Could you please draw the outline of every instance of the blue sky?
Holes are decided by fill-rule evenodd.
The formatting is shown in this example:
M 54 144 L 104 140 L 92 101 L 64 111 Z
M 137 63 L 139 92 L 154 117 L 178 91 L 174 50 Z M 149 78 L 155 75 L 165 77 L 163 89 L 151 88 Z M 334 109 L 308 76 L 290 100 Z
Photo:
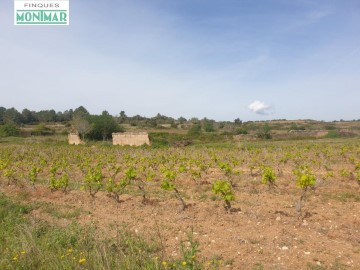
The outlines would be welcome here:
M 218 120 L 233 120 L 238 117 L 243 120 L 298 119 L 314 119 L 319 120 L 360 119 L 360 1 L 356 0 L 208 0 L 87 0 L 70 0 L 70 26 L 13 26 L 13 1 L 8 0 L 0 2 L 0 106 L 39 110 L 46 109 L 65 110 L 83 105 L 92 113 L 100 113 L 104 109 L 115 115 L 123 110 L 129 115 L 153 116 L 159 113 L 174 117 L 206 117 Z

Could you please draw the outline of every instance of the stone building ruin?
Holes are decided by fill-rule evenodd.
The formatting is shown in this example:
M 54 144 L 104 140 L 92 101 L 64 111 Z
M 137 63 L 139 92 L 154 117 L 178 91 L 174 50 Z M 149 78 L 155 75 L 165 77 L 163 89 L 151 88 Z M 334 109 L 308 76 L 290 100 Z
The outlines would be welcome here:
M 70 133 L 68 136 L 68 141 L 70 145 L 74 145 L 85 144 L 80 138 L 78 133 Z
M 125 132 L 123 133 L 112 133 L 113 145 L 125 145 L 136 146 L 140 146 L 144 144 L 150 145 L 150 142 L 149 137 L 147 132 Z

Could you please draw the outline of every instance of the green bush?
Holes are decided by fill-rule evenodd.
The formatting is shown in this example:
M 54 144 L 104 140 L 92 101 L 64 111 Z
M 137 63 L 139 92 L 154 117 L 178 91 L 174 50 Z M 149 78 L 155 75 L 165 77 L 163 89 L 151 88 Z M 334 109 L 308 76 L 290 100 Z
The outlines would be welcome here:
M 227 212 L 230 211 L 231 207 L 231 201 L 233 201 L 235 200 L 235 196 L 231 186 L 230 182 L 226 180 L 217 180 L 213 183 L 212 188 L 212 190 L 216 195 L 220 195 L 224 201 L 224 207 Z
M 189 129 L 188 134 L 188 135 L 192 136 L 196 135 L 200 135 L 201 133 L 201 125 L 199 124 L 195 124 Z
M 215 132 L 215 129 L 213 123 L 209 121 L 208 123 L 207 121 L 204 125 L 204 130 L 207 132 Z
M 337 130 L 329 130 L 327 135 L 324 137 L 329 138 L 339 138 L 340 136 Z
M 37 136 L 41 136 L 52 135 L 56 132 L 55 131 L 45 126 L 45 124 L 41 123 L 42 124 L 38 124 L 34 129 L 35 130 L 32 130 L 31 134 Z
M 104 111 L 102 115 L 94 115 L 90 117 L 90 122 L 92 126 L 91 130 L 87 133 L 87 137 L 92 140 L 102 140 L 104 141 L 110 138 L 112 138 L 112 133 L 117 132 L 121 132 L 124 130 L 117 123 L 112 116 L 108 114 Z
M 247 130 L 243 128 L 240 128 L 236 130 L 235 133 L 237 135 L 244 135 L 248 134 L 248 131 Z
M 20 131 L 18 127 L 13 124 L 5 124 L 0 126 L 0 137 L 7 137 L 14 136 L 18 136 L 20 135 Z
M 270 186 L 276 186 L 275 182 L 277 178 L 277 177 L 274 170 L 270 167 L 264 167 L 262 175 L 262 179 L 261 183 L 264 184 L 268 184 Z
M 263 139 L 271 139 L 272 137 L 270 132 L 271 130 L 271 128 L 267 123 L 258 131 L 257 136 L 258 138 Z
M 155 148 L 166 147 L 170 145 L 171 138 L 171 134 L 165 133 L 150 133 L 149 135 L 149 139 L 151 143 L 151 146 Z

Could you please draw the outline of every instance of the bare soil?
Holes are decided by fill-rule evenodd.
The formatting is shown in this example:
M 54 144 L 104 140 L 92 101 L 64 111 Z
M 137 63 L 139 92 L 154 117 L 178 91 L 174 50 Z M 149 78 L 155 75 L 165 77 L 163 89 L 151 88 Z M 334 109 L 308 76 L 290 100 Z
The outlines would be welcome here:
M 104 192 L 99 192 L 94 199 L 86 191 L 72 190 L 66 194 L 60 191 L 52 192 L 47 188 L 39 186 L 35 188 L 1 185 L 0 190 L 9 196 L 20 197 L 29 202 L 41 202 L 49 204 L 62 211 L 72 211 L 77 208 L 81 210 L 76 219 L 83 224 L 94 223 L 106 237 L 114 236 L 116 227 L 126 226 L 130 230 L 147 238 L 154 239 L 163 246 L 167 257 L 179 257 L 179 242 L 187 239 L 187 234 L 192 231 L 194 237 L 200 244 L 200 256 L 207 261 L 215 259 L 221 262 L 220 269 L 360 269 L 360 189 L 355 180 L 333 179 L 325 181 L 313 191 L 309 192 L 307 200 L 302 212 L 304 218 L 299 218 L 295 208 L 296 203 L 299 199 L 301 192 L 293 183 L 283 179 L 278 183 L 279 189 L 272 191 L 260 184 L 259 176 L 245 182 L 240 182 L 236 189 L 236 200 L 232 205 L 233 209 L 231 213 L 226 213 L 220 200 L 216 199 L 210 192 L 211 186 L 205 179 L 201 184 L 197 185 L 189 180 L 184 180 L 181 191 L 184 195 L 188 208 L 181 212 L 179 203 L 171 193 L 159 192 L 159 188 L 149 187 L 151 197 L 149 202 L 145 205 L 141 203 L 141 197 L 135 192 L 121 196 L 121 202 L 118 203 Z M 39 208 L 31 212 L 32 216 L 65 226 L 72 222 L 71 218 L 57 218 Z

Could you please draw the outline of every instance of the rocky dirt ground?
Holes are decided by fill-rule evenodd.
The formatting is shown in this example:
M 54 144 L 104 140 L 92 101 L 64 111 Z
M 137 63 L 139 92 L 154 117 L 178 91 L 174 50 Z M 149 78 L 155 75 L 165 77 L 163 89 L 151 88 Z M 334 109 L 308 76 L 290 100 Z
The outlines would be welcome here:
M 215 198 L 211 191 L 211 185 L 205 181 L 200 185 L 184 181 L 182 191 L 188 206 L 185 211 L 180 211 L 179 202 L 171 194 L 149 187 L 150 201 L 145 205 L 141 203 L 141 197 L 134 192 L 122 195 L 120 204 L 103 192 L 99 192 L 94 199 L 86 191 L 72 190 L 65 194 L 61 191 L 51 192 L 48 188 L 39 186 L 35 188 L 2 185 L 0 191 L 10 196 L 21 198 L 25 201 L 42 205 L 31 212 L 31 216 L 63 226 L 67 226 L 75 219 L 81 223 L 91 223 L 96 225 L 104 236 L 109 237 L 115 234 L 115 228 L 126 227 L 132 231 L 145 237 L 156 241 L 162 245 L 168 257 L 179 256 L 179 242 L 186 239 L 191 231 L 194 239 L 200 243 L 200 257 L 207 261 L 218 261 L 221 269 L 360 269 L 360 186 L 354 181 L 333 178 L 325 182 L 309 193 L 303 212 L 303 219 L 299 219 L 295 207 L 302 191 L 286 180 L 278 181 L 279 189 L 271 190 L 260 184 L 260 178 L 256 178 L 240 184 L 236 187 L 236 201 L 232 204 L 233 210 L 230 214 L 225 212 L 221 201 Z

